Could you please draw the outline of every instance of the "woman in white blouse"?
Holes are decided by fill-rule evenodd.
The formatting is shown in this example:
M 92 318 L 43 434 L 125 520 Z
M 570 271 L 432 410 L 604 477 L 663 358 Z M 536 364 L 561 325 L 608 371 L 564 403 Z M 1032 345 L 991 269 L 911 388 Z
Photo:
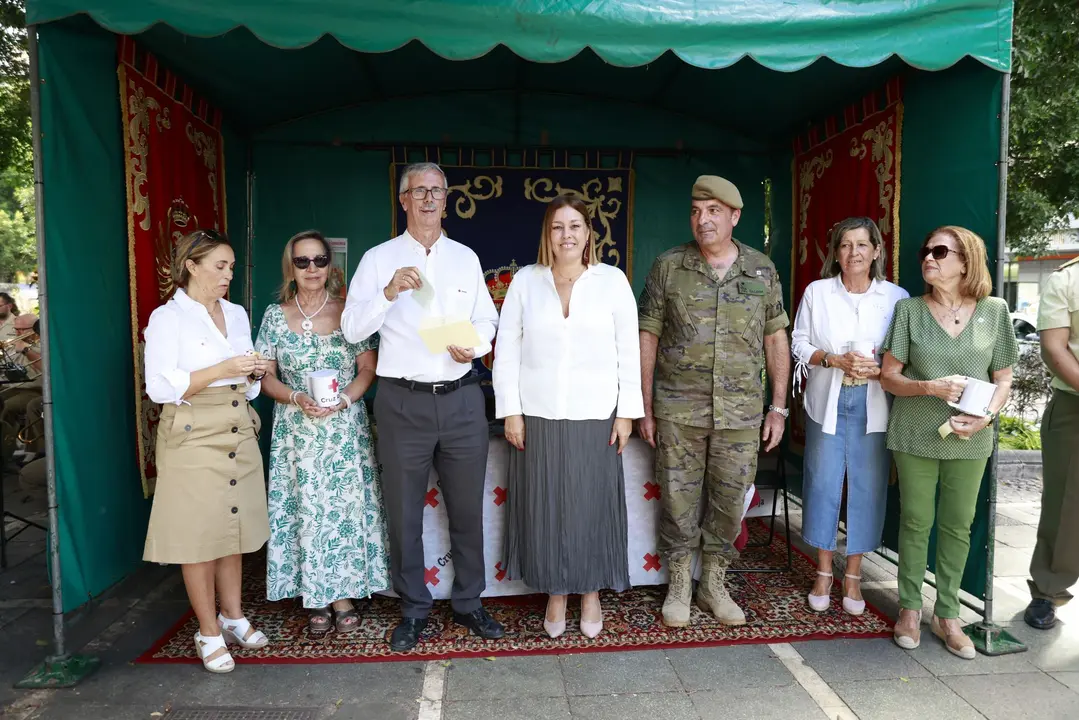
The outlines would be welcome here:
M 205 230 L 185 235 L 175 248 L 171 271 L 176 290 L 171 300 L 154 311 L 145 332 L 145 370 L 147 395 L 162 406 L 156 441 L 157 482 L 144 552 L 145 561 L 181 565 L 185 586 L 200 627 L 193 640 L 206 669 L 216 673 L 229 672 L 235 667 L 225 642 L 248 648 L 264 647 L 269 640 L 246 620 L 241 608 L 241 555 L 262 548 L 269 534 L 263 465 L 257 439 L 257 416 L 247 402 L 259 394 L 260 379 L 269 365 L 253 351 L 249 318 L 242 307 L 223 300 L 233 276 L 234 252 L 223 235 Z M 221 611 L 218 615 L 215 597 L 220 598 Z
M 582 594 L 580 630 L 591 639 L 603 629 L 599 589 L 628 590 L 627 523 L 623 469 L 620 455 L 630 435 L 633 420 L 643 416 L 636 303 L 627 278 L 618 268 L 598 262 L 586 205 L 576 196 L 560 195 L 549 204 L 542 229 L 538 263 L 521 269 L 510 284 L 501 312 L 493 372 L 497 416 L 505 419 L 505 435 L 511 445 L 505 553 L 509 575 L 550 596 L 543 626 L 552 638 L 564 633 L 568 594 Z
M 803 539 L 818 550 L 818 578 L 807 599 L 811 609 L 822 613 L 829 608 L 833 561 L 845 477 L 847 486 L 847 559 L 843 589 L 843 609 L 854 616 L 864 613 L 865 604 L 860 591 L 860 567 L 862 554 L 875 550 L 881 542 L 891 459 L 885 444 L 890 402 L 879 384 L 878 346 L 884 337 L 898 301 L 909 296 L 905 290 L 884 280 L 881 233 L 870 217 L 851 217 L 835 225 L 821 279 L 810 284 L 801 299 L 792 334 L 792 351 L 797 363 L 796 375 L 805 377 L 806 440 L 804 456 Z

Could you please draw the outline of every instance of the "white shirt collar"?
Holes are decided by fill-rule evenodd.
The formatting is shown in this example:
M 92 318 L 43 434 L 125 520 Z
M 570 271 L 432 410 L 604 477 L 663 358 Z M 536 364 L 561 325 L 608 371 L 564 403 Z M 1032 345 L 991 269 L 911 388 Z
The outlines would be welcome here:
M 410 232 L 406 229 L 401 238 L 407 248 L 415 252 L 422 251 L 425 255 L 437 253 L 440 247 L 444 245 L 443 241 L 446 237 L 443 231 L 429 250 L 410 234 Z
M 191 312 L 197 309 L 202 309 L 204 315 L 209 316 L 209 313 L 205 306 L 189 297 L 184 289 L 177 289 L 174 296 L 180 308 L 186 312 Z M 218 299 L 218 305 L 222 304 L 222 300 Z
M 884 284 L 880 281 L 876 279 L 872 279 L 869 287 L 865 294 L 884 294 L 885 290 Z M 834 276 L 833 292 L 840 293 L 850 294 L 842 282 L 841 275 Z

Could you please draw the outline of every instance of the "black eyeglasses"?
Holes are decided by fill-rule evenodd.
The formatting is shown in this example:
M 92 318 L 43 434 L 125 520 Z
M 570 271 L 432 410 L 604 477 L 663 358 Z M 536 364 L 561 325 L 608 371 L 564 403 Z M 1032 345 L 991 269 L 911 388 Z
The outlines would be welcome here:
M 292 261 L 294 266 L 298 269 L 303 270 L 307 269 L 313 261 L 316 267 L 321 269 L 327 267 L 330 263 L 330 259 L 327 255 L 323 254 L 312 258 L 304 256 L 293 257 Z
M 410 194 L 413 199 L 422 200 L 426 198 L 428 193 L 436 200 L 441 200 L 447 195 L 447 189 L 443 187 L 434 187 L 430 188 L 424 187 L 413 187 L 405 191 Z
M 960 251 L 952 249 L 944 245 L 937 245 L 932 247 L 924 246 L 918 251 L 919 262 L 923 262 L 930 254 L 936 260 L 943 260 L 947 257 L 949 253 L 953 253 L 962 257 L 963 253 Z

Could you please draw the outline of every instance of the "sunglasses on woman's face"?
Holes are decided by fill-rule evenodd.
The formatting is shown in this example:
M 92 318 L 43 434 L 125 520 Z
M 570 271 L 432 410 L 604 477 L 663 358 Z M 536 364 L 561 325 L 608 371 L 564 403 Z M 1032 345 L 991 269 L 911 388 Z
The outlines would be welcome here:
M 960 251 L 952 249 L 945 245 L 938 245 L 931 247 L 925 246 L 920 249 L 918 253 L 919 262 L 923 262 L 930 254 L 937 261 L 943 260 L 951 253 L 962 256 Z
M 304 270 L 308 268 L 312 262 L 318 268 L 324 268 L 328 266 L 330 262 L 330 258 L 326 255 L 322 254 L 312 258 L 304 256 L 295 257 L 291 260 L 297 269 Z

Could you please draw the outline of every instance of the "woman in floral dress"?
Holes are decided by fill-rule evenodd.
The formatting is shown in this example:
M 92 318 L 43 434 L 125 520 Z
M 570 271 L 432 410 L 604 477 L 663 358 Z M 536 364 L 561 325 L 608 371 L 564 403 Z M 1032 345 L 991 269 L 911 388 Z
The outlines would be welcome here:
M 270 601 L 300 596 L 310 612 L 309 631 L 316 639 L 330 630 L 332 609 L 336 632 L 352 632 L 360 623 L 351 598 L 367 597 L 390 586 L 384 512 L 370 426 L 362 397 L 374 379 L 377 343 L 374 337 L 357 344 L 347 343 L 340 329 L 342 277 L 330 265 L 332 251 L 322 234 L 307 230 L 290 239 L 283 254 L 284 281 L 279 303 L 268 307 L 254 348 L 272 364 L 263 381 L 263 393 L 276 401 L 269 468 L 268 502 L 270 519 L 267 566 L 267 596 Z M 333 408 L 320 408 L 308 394 L 307 373 L 329 369 L 338 371 L 340 403 Z

